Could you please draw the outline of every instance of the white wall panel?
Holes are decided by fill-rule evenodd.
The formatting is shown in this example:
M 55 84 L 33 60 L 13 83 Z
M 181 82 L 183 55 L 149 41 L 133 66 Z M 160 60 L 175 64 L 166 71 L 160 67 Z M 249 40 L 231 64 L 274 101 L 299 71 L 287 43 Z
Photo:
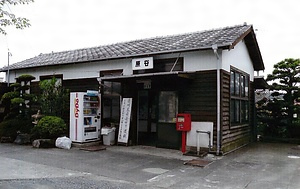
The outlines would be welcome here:
M 77 64 L 70 64 L 57 66 L 53 66 L 38 68 L 27 69 L 15 71 L 11 71 L 10 74 L 10 81 L 13 82 L 15 81 L 15 78 L 23 74 L 30 74 L 37 78 L 36 79 L 35 81 L 38 81 L 40 76 L 50 75 L 57 74 L 63 74 L 63 79 L 67 80 L 69 79 L 92 78 L 99 77 L 99 75 L 100 71 L 120 69 L 123 69 L 124 73 L 122 74 L 126 75 L 130 75 L 132 74 L 131 63 L 131 59 L 119 59 L 121 60 L 116 60 L 93 62 Z
M 230 71 L 230 66 L 234 66 L 234 67 L 239 69 L 249 74 L 250 74 L 250 80 L 253 81 L 254 75 L 254 70 L 253 65 L 251 60 L 246 46 L 244 42 L 242 41 L 241 41 L 233 48 L 235 49 L 228 50 L 224 50 L 222 56 L 222 63 L 223 67 L 222 68 L 227 71 Z

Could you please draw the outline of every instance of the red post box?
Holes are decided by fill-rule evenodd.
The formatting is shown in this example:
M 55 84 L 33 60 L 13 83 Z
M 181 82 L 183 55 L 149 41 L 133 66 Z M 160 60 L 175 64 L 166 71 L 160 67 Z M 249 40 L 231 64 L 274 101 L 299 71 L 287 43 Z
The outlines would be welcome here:
M 176 123 L 176 129 L 179 131 L 190 131 L 191 129 L 191 114 L 185 113 L 181 113 L 183 114 L 177 114 Z
M 185 153 L 186 151 L 186 132 L 191 130 L 191 114 L 185 113 L 181 114 L 177 114 L 176 121 L 176 128 L 178 131 L 182 131 L 182 153 Z

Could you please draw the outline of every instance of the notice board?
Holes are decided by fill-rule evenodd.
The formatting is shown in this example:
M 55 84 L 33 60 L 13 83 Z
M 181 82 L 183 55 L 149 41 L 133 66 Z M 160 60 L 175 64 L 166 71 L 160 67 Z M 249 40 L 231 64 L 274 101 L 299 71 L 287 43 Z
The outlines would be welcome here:
M 132 105 L 132 98 L 123 98 L 122 102 L 121 111 L 120 122 L 119 126 L 118 141 L 120 143 L 128 143 L 129 132 L 130 124 L 131 111 Z

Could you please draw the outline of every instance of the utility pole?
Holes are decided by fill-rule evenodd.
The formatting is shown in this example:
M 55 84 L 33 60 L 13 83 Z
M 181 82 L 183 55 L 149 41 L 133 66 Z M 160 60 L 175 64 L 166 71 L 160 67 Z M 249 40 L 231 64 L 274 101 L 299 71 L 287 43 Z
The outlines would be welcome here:
M 13 55 L 9 52 L 9 48 L 8 51 L 8 61 L 7 74 L 7 84 L 9 88 L 10 80 L 10 56 L 11 56 Z

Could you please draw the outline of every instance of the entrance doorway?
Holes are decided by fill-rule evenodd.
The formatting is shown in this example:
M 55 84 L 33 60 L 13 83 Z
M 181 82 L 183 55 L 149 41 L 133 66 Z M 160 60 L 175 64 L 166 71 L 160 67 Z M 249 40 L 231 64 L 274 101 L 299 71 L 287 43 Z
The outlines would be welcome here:
M 138 132 L 138 145 L 143 145 L 159 147 L 164 148 L 169 148 L 178 149 L 180 145 L 180 133 L 176 129 L 176 125 L 174 120 L 178 112 L 178 100 L 177 93 L 173 91 L 167 91 L 145 90 L 140 90 L 138 93 L 138 124 L 137 128 Z
M 157 95 L 154 94 L 154 92 L 146 90 L 142 90 L 138 92 L 138 144 L 141 145 L 156 146 L 157 138 L 157 120 L 158 102 Z

